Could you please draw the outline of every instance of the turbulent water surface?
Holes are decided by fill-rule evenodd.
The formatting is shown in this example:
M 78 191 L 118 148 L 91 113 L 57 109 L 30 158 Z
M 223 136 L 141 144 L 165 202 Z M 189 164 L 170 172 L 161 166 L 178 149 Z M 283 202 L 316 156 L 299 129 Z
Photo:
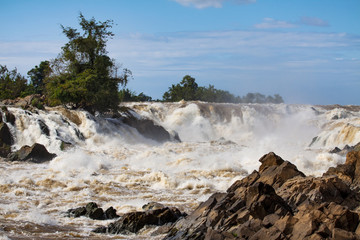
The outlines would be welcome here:
M 358 107 L 296 105 L 218 104 L 191 102 L 173 103 L 126 103 L 134 117 L 150 119 L 173 135 L 177 133 L 182 142 L 172 141 L 162 143 L 143 137 L 137 130 L 122 123 L 121 118 L 115 119 L 93 116 L 84 111 L 72 111 L 59 108 L 48 109 L 44 111 L 32 112 L 13 107 L 7 107 L 16 117 L 15 126 L 8 125 L 15 139 L 13 150 L 37 142 L 45 145 L 48 150 L 59 155 L 50 162 L 42 164 L 26 163 L 11 163 L 0 160 L 0 238 L 9 239 L 31 239 L 35 238 L 52 239 L 58 238 L 67 239 L 85 238 L 90 239 L 149 239 L 151 229 L 145 230 L 139 235 L 122 236 L 98 235 L 90 232 L 97 226 L 107 225 L 110 221 L 101 221 L 84 218 L 67 218 L 64 213 L 69 209 L 82 206 L 91 201 L 97 202 L 104 209 L 113 205 L 119 214 L 141 209 L 142 205 L 154 201 L 177 207 L 183 211 L 189 212 L 216 191 L 225 191 L 234 181 L 243 177 L 259 167 L 258 159 L 266 153 L 272 151 L 295 164 L 307 175 L 320 175 L 330 167 L 345 161 L 344 157 L 327 152 L 335 147 L 342 147 L 360 142 L 360 115 Z M 45 123 L 49 129 L 49 136 L 41 131 L 39 121 Z M 61 142 L 71 143 L 73 147 L 61 150 Z

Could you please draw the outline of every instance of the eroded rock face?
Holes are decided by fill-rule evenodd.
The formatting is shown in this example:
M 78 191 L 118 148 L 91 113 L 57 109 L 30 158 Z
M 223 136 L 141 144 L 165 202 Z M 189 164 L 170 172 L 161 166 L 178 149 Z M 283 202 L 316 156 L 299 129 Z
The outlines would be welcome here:
M 292 164 L 282 159 L 274 153 L 270 153 L 263 156 L 260 160 L 262 164 L 259 169 L 241 180 L 237 181 L 224 193 L 216 193 L 203 203 L 191 214 L 175 223 L 169 230 L 165 239 L 217 239 L 221 240 L 228 239 L 275 239 L 360 239 L 359 214 L 355 211 L 360 205 L 360 195 L 352 189 L 349 184 L 336 176 L 312 177 L 307 177 Z M 350 153 L 346 163 L 354 168 L 350 179 L 354 180 L 359 154 L 355 153 Z
M 7 161 L 24 161 L 36 163 L 41 163 L 49 161 L 56 157 L 56 154 L 50 153 L 47 150 L 42 144 L 34 143 L 31 147 L 26 145 L 20 148 L 19 150 L 8 155 Z

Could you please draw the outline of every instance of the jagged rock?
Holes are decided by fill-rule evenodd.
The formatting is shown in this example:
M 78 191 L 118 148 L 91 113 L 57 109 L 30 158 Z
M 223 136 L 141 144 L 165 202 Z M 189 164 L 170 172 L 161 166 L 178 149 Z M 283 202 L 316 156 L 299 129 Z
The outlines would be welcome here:
M 306 177 L 299 179 L 290 179 L 286 182 L 277 190 L 277 194 L 283 198 L 294 209 L 304 203 L 307 204 L 319 204 L 325 202 L 333 202 L 347 206 L 353 210 L 358 205 L 357 201 L 358 197 L 356 195 L 345 182 L 338 178 L 333 176 L 318 178 L 310 177 Z
M 345 164 L 341 164 L 336 167 L 333 167 L 329 168 L 327 172 L 322 175 L 325 176 L 329 176 L 334 175 L 341 179 L 348 184 L 356 185 L 360 185 L 360 151 L 350 151 L 352 152 L 348 152 L 346 156 L 346 160 Z
M 282 185 L 286 181 L 292 178 L 297 177 L 303 177 L 305 176 L 302 172 L 298 170 L 296 166 L 289 162 L 283 160 L 278 156 L 272 152 L 265 155 L 259 160 L 262 164 L 259 169 L 260 177 L 257 181 L 266 183 L 270 185 L 276 189 Z
M 338 148 L 340 147 L 335 147 L 334 149 L 329 152 L 329 153 L 333 153 L 333 154 L 335 153 L 339 155 L 344 156 L 348 153 L 352 151 L 360 151 L 360 142 L 358 143 L 357 144 L 353 146 L 345 145 L 343 149 Z
M 283 160 L 272 152 L 260 158 L 262 164 L 259 171 L 255 171 L 248 176 L 235 182 L 225 193 L 215 193 L 188 216 L 178 221 L 168 230 L 168 234 L 164 239 L 170 240 L 181 239 L 252 239 L 296 240 L 309 239 L 360 239 L 357 234 L 360 230 L 359 214 L 351 210 L 359 207 L 360 199 L 358 193 L 353 190 L 343 181 L 336 176 L 312 177 L 306 177 L 302 172 L 298 171 L 295 165 Z M 358 155 L 353 153 L 348 156 L 347 164 L 355 167 L 358 160 Z
M 98 233 L 121 234 L 136 233 L 140 230 L 145 226 L 151 225 L 160 226 L 165 224 L 174 222 L 184 215 L 178 210 L 179 209 L 166 207 L 161 209 L 151 210 L 143 212 L 131 212 L 123 215 L 120 219 L 115 222 L 110 224 L 106 227 L 100 227 L 92 231 Z
M 31 147 L 26 145 L 22 147 L 17 151 L 13 153 L 9 154 L 8 158 L 5 160 L 10 161 L 24 161 L 37 163 L 41 163 L 49 161 L 56 157 L 56 154 L 49 153 L 45 147 L 41 144 L 36 143 L 31 146 Z

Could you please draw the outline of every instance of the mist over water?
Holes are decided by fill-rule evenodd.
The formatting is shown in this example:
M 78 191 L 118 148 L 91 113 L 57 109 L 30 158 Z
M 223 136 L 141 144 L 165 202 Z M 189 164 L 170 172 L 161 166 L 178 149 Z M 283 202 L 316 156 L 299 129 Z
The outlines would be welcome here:
M 305 105 L 217 104 L 198 102 L 179 102 L 177 103 L 128 103 L 123 106 L 131 108 L 130 113 L 138 119 L 146 118 L 163 127 L 172 135 L 178 134 L 181 142 L 172 141 L 161 143 L 143 136 L 135 129 L 123 123 L 121 118 L 115 119 L 95 117 L 84 111 L 72 111 L 59 108 L 49 109 L 36 113 L 12 107 L 7 108 L 16 116 L 15 126 L 8 125 L 15 139 L 14 151 L 24 145 L 31 145 L 36 142 L 45 145 L 48 150 L 59 155 L 49 163 L 40 164 L 0 162 L 0 188 L 2 195 L 0 202 L 0 224 L 13 228 L 12 232 L 0 230 L 0 236 L 14 237 L 22 235 L 29 237 L 50 236 L 59 236 L 68 238 L 74 235 L 97 239 L 106 237 L 90 233 L 91 229 L 101 225 L 106 225 L 106 222 L 83 218 L 75 219 L 65 217 L 63 212 L 71 208 L 82 206 L 91 201 L 97 202 L 103 208 L 113 206 L 119 214 L 140 209 L 143 204 L 153 201 L 177 207 L 184 211 L 189 212 L 216 191 L 225 191 L 235 180 L 240 179 L 259 167 L 258 158 L 271 151 L 294 164 L 307 175 L 320 175 L 330 167 L 345 161 L 344 157 L 328 152 L 335 147 L 343 148 L 346 144 L 354 145 L 360 141 L 360 111 L 341 107 L 327 107 Z M 39 121 L 48 126 L 49 134 L 44 133 L 40 126 Z M 74 146 L 61 151 L 62 141 Z M 15 226 L 28 226 L 21 230 Z M 147 239 L 147 232 L 140 235 Z M 139 239 L 139 236 L 125 237 Z M 43 230 L 35 231 L 36 227 Z

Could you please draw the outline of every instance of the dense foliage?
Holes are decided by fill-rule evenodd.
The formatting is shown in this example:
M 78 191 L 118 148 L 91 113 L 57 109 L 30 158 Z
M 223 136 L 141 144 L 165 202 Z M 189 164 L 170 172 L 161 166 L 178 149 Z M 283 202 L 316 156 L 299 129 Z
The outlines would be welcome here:
M 108 29 L 112 27 L 112 21 L 98 22 L 93 18 L 89 20 L 85 19 L 81 13 L 78 20 L 82 30 L 82 34 L 76 29 L 62 26 L 63 32 L 70 41 L 62 48 L 62 52 L 59 57 L 52 62 L 52 67 L 53 71 L 50 77 L 46 78 L 46 89 L 50 104 L 66 104 L 71 105 L 76 108 L 80 107 L 92 112 L 98 111 L 102 112 L 117 109 L 120 101 L 118 93 L 119 84 L 126 85 L 131 72 L 125 68 L 122 74 L 118 75 L 118 69 L 113 59 L 107 56 L 106 45 L 108 38 L 112 37 L 113 33 Z
M 17 72 L 17 70 L 18 69 L 8 70 L 6 66 L 4 66 L 0 65 L 0 100 L 7 99 L 14 99 L 18 97 L 23 97 L 29 94 L 33 93 L 32 87 L 27 85 L 27 79 Z
M 29 76 L 31 81 L 31 85 L 32 85 L 36 94 L 43 94 L 45 89 L 45 78 L 49 76 L 50 76 L 52 69 L 51 71 L 50 62 L 48 61 L 43 61 L 38 65 L 40 66 L 36 66 L 28 72 L 28 76 Z
M 189 101 L 194 100 L 198 100 L 208 102 L 233 103 L 282 103 L 284 102 L 281 96 L 277 94 L 273 96 L 266 96 L 262 94 L 258 93 L 248 93 L 245 97 L 235 96 L 227 91 L 216 89 L 213 85 L 209 85 L 209 87 L 199 87 L 194 78 L 188 75 L 186 75 L 179 84 L 174 85 L 174 84 L 170 87 L 168 91 L 164 93 L 163 98 L 164 101 L 171 101 L 171 102 L 183 100 Z

